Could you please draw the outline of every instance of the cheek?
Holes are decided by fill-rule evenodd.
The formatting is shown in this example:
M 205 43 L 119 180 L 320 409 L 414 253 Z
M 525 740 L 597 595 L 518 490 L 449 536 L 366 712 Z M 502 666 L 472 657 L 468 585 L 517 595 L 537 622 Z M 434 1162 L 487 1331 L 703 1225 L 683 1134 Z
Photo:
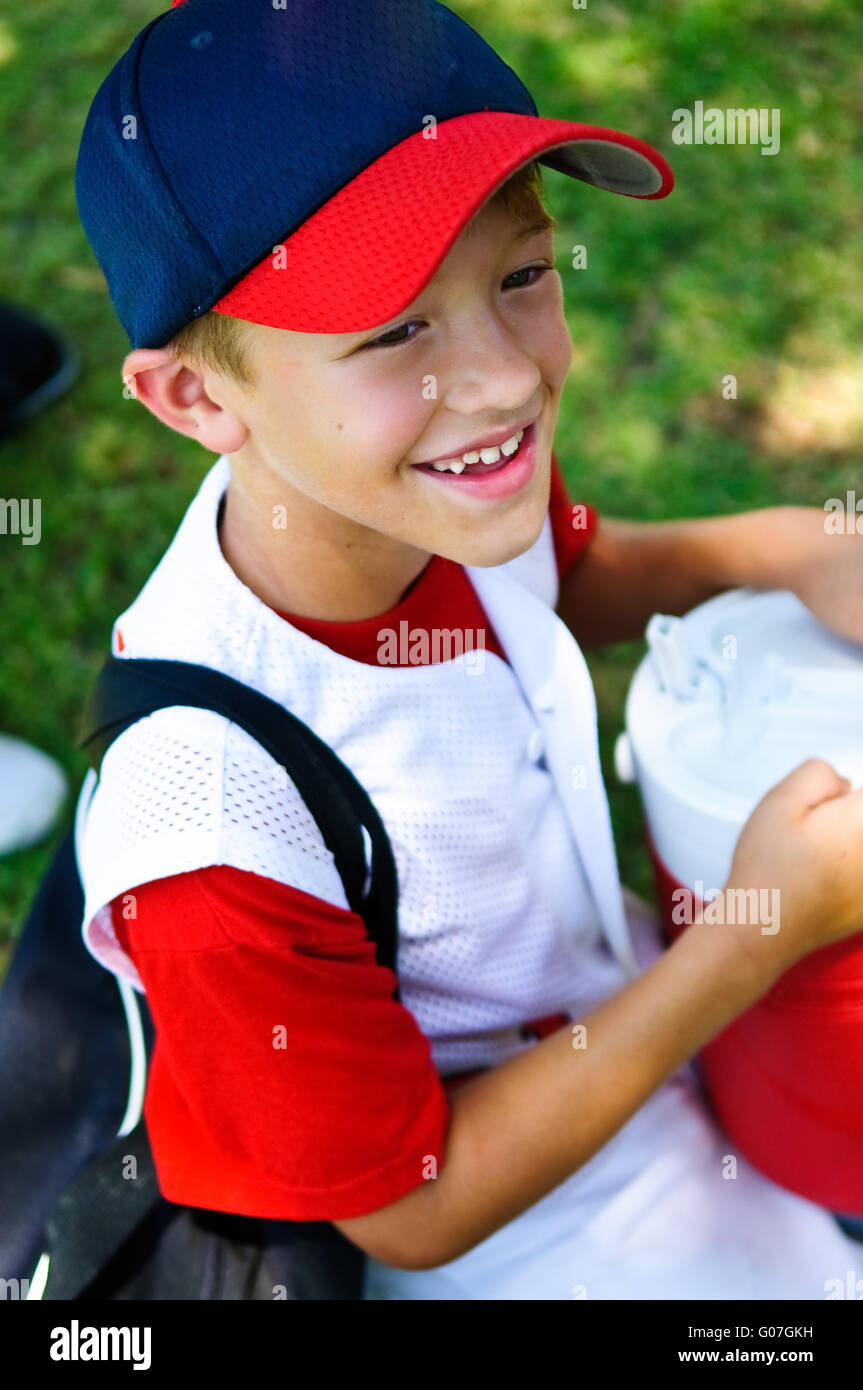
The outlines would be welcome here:
M 363 379 L 342 384 L 338 392 L 330 396 L 328 407 L 321 416 L 321 427 L 328 447 L 350 460 L 366 487 L 371 473 L 383 479 L 392 474 L 421 436 L 436 405 L 435 399 L 428 399 L 429 386 L 417 367 L 390 375 L 368 373 Z
M 304 474 L 304 485 L 313 493 L 330 501 L 336 493 L 345 495 L 359 486 L 368 494 L 370 477 L 387 478 L 415 444 L 436 404 L 425 396 L 422 374 L 415 368 L 392 374 L 365 369 L 354 374 L 346 372 L 327 380 L 321 370 L 307 377 L 300 373 L 272 383 L 266 399 L 261 401 L 257 417 L 273 455 L 290 460 Z

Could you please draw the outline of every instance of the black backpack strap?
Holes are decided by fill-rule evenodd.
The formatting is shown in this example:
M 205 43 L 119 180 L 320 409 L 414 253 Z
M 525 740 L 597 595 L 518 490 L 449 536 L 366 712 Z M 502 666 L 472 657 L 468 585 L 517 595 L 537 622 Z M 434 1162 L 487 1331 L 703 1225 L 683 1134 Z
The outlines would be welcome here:
M 78 747 L 89 747 L 91 761 L 98 773 L 106 749 L 125 729 L 156 710 L 176 705 L 215 710 L 243 728 L 284 767 L 311 812 L 340 873 L 350 907 L 363 917 L 379 961 L 395 971 L 397 940 L 397 874 L 389 838 L 372 800 L 343 762 L 308 726 L 275 701 L 212 668 L 174 661 L 108 657 L 90 692 L 81 722 Z M 46 1227 L 50 1259 L 45 1301 L 78 1298 L 162 1199 L 143 1116 L 128 1135 L 117 1137 L 105 1155 L 84 1170 L 56 1204 Z M 130 1155 L 136 1159 L 136 1177 L 124 1178 L 123 1167 Z M 371 864 L 368 870 L 361 826 L 365 828 L 371 844 Z
M 165 660 L 109 657 L 102 667 L 85 706 L 78 747 L 88 747 L 97 772 L 105 751 L 115 738 L 142 717 L 174 704 L 214 710 L 245 729 L 288 773 L 312 815 L 335 862 L 351 909 L 363 916 L 379 962 L 395 970 L 397 949 L 397 882 L 395 864 L 388 835 L 367 792 L 329 746 L 291 712 L 269 698 L 221 672 L 200 665 Z M 365 827 L 371 843 L 371 872 L 367 871 L 365 848 L 361 827 Z
M 47 1222 L 45 1231 L 50 1258 L 44 1301 L 69 1300 L 79 1297 L 159 1202 L 161 1195 L 145 1123 L 142 1117 L 128 1134 L 117 1139 L 103 1155 L 84 1170 L 58 1200 Z M 123 1173 L 130 1158 L 135 1161 L 132 1173 Z

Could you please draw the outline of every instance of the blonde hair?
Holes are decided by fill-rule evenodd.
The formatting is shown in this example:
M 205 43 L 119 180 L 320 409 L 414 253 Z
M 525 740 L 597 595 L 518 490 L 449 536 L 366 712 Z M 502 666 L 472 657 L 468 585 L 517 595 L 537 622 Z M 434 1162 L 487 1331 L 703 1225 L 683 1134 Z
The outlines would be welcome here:
M 206 366 L 229 378 L 242 387 L 255 384 L 251 338 L 246 321 L 215 312 L 211 309 L 200 317 L 187 323 L 166 346 L 178 357 L 194 366 Z M 539 164 L 534 160 L 518 168 L 496 191 L 488 201 L 493 202 L 499 200 L 507 211 L 520 220 L 533 219 L 550 227 L 557 225 L 544 205 L 542 176 Z M 478 213 L 464 226 L 469 236 L 475 232 Z

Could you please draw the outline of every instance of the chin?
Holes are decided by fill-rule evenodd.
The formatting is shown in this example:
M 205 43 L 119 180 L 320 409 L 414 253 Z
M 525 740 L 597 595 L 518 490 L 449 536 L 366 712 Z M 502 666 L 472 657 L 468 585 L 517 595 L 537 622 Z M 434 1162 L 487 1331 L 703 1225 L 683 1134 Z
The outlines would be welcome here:
M 547 513 L 547 506 L 537 512 L 532 524 L 528 524 L 528 517 L 520 518 L 521 524 L 495 533 L 492 527 L 488 536 L 472 538 L 462 553 L 448 556 L 462 565 L 482 568 L 499 566 L 518 557 L 533 546 L 541 534 Z

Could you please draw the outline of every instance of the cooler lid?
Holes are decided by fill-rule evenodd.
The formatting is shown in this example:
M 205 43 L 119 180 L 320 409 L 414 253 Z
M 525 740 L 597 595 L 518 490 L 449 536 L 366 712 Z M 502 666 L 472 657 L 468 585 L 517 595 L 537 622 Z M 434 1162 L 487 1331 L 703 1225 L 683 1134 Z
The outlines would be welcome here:
M 646 629 L 649 651 L 632 682 L 627 703 L 627 728 L 635 757 L 655 778 L 674 785 L 678 793 L 702 804 L 708 791 L 734 815 L 746 814 L 767 790 L 810 755 L 826 759 L 856 787 L 863 785 L 863 646 L 840 637 L 819 623 L 791 592 L 736 589 L 698 606 L 683 618 L 655 614 Z

